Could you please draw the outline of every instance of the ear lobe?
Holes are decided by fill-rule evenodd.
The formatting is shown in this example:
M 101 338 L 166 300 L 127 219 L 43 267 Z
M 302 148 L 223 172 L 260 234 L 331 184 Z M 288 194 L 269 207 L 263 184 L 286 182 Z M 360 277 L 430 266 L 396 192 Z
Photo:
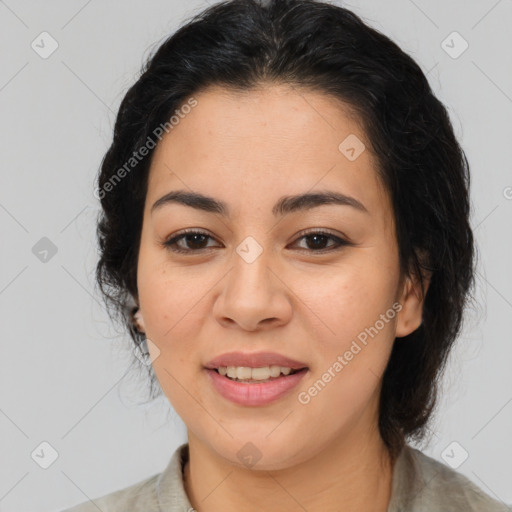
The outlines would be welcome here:
M 135 326 L 140 332 L 145 333 L 145 326 L 144 321 L 139 307 L 134 314 L 133 317 Z
M 403 337 L 408 335 L 416 330 L 421 325 L 423 312 L 424 299 L 427 293 L 430 282 L 431 275 L 430 273 L 424 276 L 424 281 L 425 295 L 422 295 L 420 279 L 413 279 L 408 276 L 404 279 L 401 296 L 398 300 L 402 307 L 397 316 L 396 329 L 395 337 Z

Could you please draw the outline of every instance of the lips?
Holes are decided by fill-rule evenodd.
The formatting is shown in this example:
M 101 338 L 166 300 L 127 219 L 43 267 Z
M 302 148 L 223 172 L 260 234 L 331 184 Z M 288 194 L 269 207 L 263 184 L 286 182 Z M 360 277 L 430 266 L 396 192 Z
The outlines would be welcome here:
M 306 363 L 298 361 L 280 354 L 272 352 L 260 352 L 256 353 L 238 352 L 230 352 L 218 356 L 208 362 L 204 367 L 208 369 L 216 369 L 222 366 L 225 367 L 231 366 L 240 367 L 246 367 L 257 368 L 274 365 L 278 366 L 287 367 L 295 370 L 299 370 L 308 367 Z
M 297 387 L 302 380 L 308 374 L 308 370 L 304 369 L 286 376 L 282 375 L 278 378 L 260 382 L 238 382 L 221 375 L 213 369 L 204 369 L 205 372 L 214 390 L 225 399 L 237 405 L 246 407 L 265 406 L 287 398 L 290 399 L 292 390 Z

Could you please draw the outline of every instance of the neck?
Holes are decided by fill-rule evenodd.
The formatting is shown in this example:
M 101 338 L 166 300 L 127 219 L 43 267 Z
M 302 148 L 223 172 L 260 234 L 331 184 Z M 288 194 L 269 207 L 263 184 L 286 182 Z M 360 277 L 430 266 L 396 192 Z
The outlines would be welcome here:
M 390 501 L 392 486 L 393 462 L 378 432 L 374 431 L 364 435 L 342 436 L 305 462 L 285 469 L 273 471 L 244 469 L 230 464 L 189 432 L 189 459 L 184 469 L 184 485 L 191 504 L 199 512 L 228 512 L 242 510 L 249 512 L 264 510 L 270 511 L 289 512 L 300 510 L 331 512 L 343 510 L 357 510 L 361 512 L 386 512 Z

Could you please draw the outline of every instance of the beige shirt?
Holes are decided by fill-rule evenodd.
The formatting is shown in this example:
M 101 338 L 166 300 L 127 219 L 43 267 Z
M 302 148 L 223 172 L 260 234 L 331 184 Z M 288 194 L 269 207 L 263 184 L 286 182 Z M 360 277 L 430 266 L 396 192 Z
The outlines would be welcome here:
M 393 469 L 392 493 L 387 512 L 512 512 L 512 507 L 487 495 L 467 478 L 444 464 L 424 454 L 407 444 L 400 454 Z M 135 484 L 107 495 L 80 504 L 62 512 L 194 512 L 184 488 L 183 477 L 183 467 L 188 458 L 188 443 L 184 443 L 176 449 L 164 471 Z

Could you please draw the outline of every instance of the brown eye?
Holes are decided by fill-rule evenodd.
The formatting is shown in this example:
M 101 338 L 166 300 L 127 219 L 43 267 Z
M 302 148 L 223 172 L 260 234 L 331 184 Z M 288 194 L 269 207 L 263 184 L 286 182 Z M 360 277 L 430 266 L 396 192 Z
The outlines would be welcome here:
M 195 230 L 189 230 L 179 233 L 161 244 L 175 253 L 196 253 L 213 247 L 206 245 L 208 240 L 215 240 L 208 233 Z M 306 240 L 306 247 L 300 249 L 310 252 L 315 252 L 320 253 L 333 251 L 343 246 L 353 245 L 346 240 L 325 231 L 312 231 L 301 236 L 296 242 L 302 240 Z
M 297 240 L 306 240 L 306 248 L 303 250 L 308 250 L 311 252 L 330 252 L 344 246 L 352 245 L 348 241 L 325 231 L 313 231 L 302 236 Z M 326 246 L 329 240 L 335 242 L 330 245 Z
M 171 238 L 163 243 L 164 246 L 175 252 L 183 253 L 198 252 L 208 248 L 204 243 L 209 239 L 214 239 L 205 232 L 189 230 L 191 231 L 186 231 Z
M 326 245 L 331 237 L 325 235 L 319 234 L 308 235 L 303 237 L 307 242 L 308 248 L 312 249 L 319 250 L 325 249 Z

